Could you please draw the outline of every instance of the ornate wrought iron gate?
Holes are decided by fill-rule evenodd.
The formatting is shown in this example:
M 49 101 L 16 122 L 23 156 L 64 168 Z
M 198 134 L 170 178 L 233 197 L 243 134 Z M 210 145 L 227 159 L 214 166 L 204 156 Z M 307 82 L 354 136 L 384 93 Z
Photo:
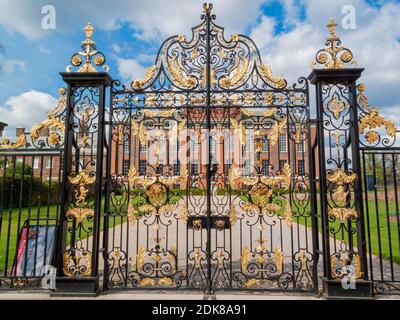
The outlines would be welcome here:
M 105 56 L 97 50 L 92 37 L 94 29 L 89 23 L 86 27 L 82 50 L 72 56 L 67 72 L 61 74 L 68 87 L 60 89 L 60 98 L 46 119 L 14 139 L 1 139 L 0 147 L 0 288 L 40 286 L 50 264 L 57 267 L 56 294 L 97 294 L 103 289 L 130 288 L 197 289 L 210 293 L 217 289 L 280 290 L 319 292 L 318 276 L 322 275 L 323 292 L 328 295 L 370 296 L 374 293 L 398 292 L 400 279 L 399 254 L 400 237 L 399 186 L 399 148 L 394 148 L 398 131 L 395 124 L 369 105 L 364 85 L 356 83 L 364 69 L 346 67 L 354 61 L 351 51 L 342 46 L 333 19 L 328 24 L 329 33 L 325 48 L 318 51 L 314 65 L 321 64 L 325 67 L 314 69 L 307 80 L 303 76 L 292 86 L 283 78 L 273 76 L 270 67 L 262 62 L 256 46 L 250 38 L 238 34 L 225 40 L 224 30 L 215 24 L 211 5 L 205 4 L 200 24 L 193 28 L 190 40 L 182 35 L 169 38 L 162 44 L 154 65 L 147 69 L 145 77 L 126 85 L 112 79 L 105 64 Z M 317 120 L 310 120 L 308 79 L 316 87 Z M 342 282 L 352 277 L 358 287 L 348 291 Z
M 181 35 L 167 39 L 160 48 L 155 64 L 148 69 L 144 78 L 125 86 L 115 81 L 112 87 L 109 130 L 110 160 L 107 176 L 110 181 L 106 224 L 111 225 L 106 242 L 105 280 L 107 288 L 200 288 L 210 292 L 215 289 L 263 289 L 313 291 L 316 286 L 315 240 L 311 228 L 314 224 L 311 205 L 310 138 L 308 95 L 308 81 L 302 77 L 297 84 L 289 86 L 285 79 L 273 76 L 270 67 L 262 62 L 256 45 L 246 36 L 233 35 L 229 41 L 225 39 L 223 29 L 215 24 L 210 5 L 205 5 L 201 24 L 193 28 L 190 40 Z

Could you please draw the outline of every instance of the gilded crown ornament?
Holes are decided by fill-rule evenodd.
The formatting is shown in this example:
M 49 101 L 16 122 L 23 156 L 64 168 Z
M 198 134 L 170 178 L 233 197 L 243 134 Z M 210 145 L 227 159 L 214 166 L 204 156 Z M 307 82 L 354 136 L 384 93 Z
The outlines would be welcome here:
M 340 37 L 336 33 L 337 23 L 331 18 L 327 26 L 329 33 L 325 43 L 326 48 L 321 49 L 316 53 L 315 60 L 312 62 L 311 67 L 313 69 L 319 64 L 324 65 L 324 69 L 344 69 L 346 64 L 349 63 L 356 67 L 357 63 L 353 59 L 353 53 L 347 48 L 343 47 L 341 41 Z
M 106 59 L 104 54 L 96 49 L 95 43 L 92 37 L 95 30 L 91 23 L 88 23 L 84 29 L 86 38 L 81 43 L 81 49 L 83 50 L 76 53 L 71 57 L 71 65 L 66 68 L 68 72 L 74 72 L 73 67 L 79 68 L 75 72 L 98 72 L 96 66 L 101 67 L 105 72 L 109 72 L 109 66 L 105 65 Z

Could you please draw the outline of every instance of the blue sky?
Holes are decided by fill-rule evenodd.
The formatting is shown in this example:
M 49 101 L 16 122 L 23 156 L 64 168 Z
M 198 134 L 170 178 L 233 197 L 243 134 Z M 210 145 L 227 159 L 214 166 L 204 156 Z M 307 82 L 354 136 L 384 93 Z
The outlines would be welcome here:
M 58 73 L 65 70 L 71 55 L 78 50 L 84 35 L 82 29 L 89 20 L 96 28 L 94 38 L 98 47 L 107 57 L 111 75 L 126 82 L 141 76 L 146 66 L 151 65 L 163 40 L 170 35 L 179 34 L 190 35 L 190 27 L 198 24 L 203 1 L 193 0 L 170 1 L 152 0 L 145 1 L 133 0 L 115 0 L 111 2 L 65 0 L 0 0 L 0 42 L 6 47 L 6 56 L 2 59 L 4 72 L 0 79 L 0 121 L 9 123 L 8 135 L 12 135 L 16 126 L 28 127 L 45 117 L 45 111 L 51 108 L 57 96 L 58 88 L 63 85 Z M 274 73 L 294 81 L 300 76 L 307 76 L 316 51 L 323 46 L 327 32 L 325 26 L 329 18 L 333 17 L 339 22 L 343 18 L 342 7 L 351 4 L 356 10 L 357 26 L 355 30 L 343 30 L 339 24 L 338 33 L 342 36 L 343 44 L 351 49 L 360 65 L 366 68 L 363 78 L 371 104 L 378 106 L 400 124 L 400 96 L 398 88 L 400 84 L 400 1 L 346 0 L 331 1 L 255 0 L 251 1 L 227 0 L 215 0 L 213 12 L 217 15 L 217 23 L 225 27 L 227 39 L 233 33 L 241 33 L 251 36 L 260 49 L 264 62 L 270 64 Z M 41 25 L 43 16 L 41 12 L 43 5 L 54 5 L 56 12 L 56 30 L 42 30 Z

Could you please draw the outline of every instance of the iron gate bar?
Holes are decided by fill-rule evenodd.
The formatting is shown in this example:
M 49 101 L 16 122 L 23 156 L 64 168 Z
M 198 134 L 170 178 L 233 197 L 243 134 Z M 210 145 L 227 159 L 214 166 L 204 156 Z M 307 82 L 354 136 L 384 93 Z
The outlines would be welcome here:
M 24 171 L 18 186 L 17 160 L 22 157 L 22 167 L 27 166 L 26 157 L 40 157 L 42 165 L 37 177 L 40 181 L 38 192 L 43 191 L 44 159 L 59 157 L 62 193 L 56 209 L 62 208 L 57 245 L 57 295 L 80 291 L 90 295 L 99 293 L 99 257 L 104 259 L 103 290 L 116 288 L 167 289 L 190 288 L 210 294 L 219 289 L 274 290 L 318 292 L 318 257 L 323 256 L 324 290 L 326 294 L 371 295 L 369 278 L 373 281 L 375 293 L 399 291 L 394 249 L 396 231 L 391 229 L 388 188 L 394 188 L 398 239 L 400 246 L 400 224 L 396 159 L 399 149 L 393 148 L 398 131 L 393 121 L 384 118 L 377 109 L 369 106 L 364 84 L 355 84 L 363 69 L 349 69 L 348 64 L 355 64 L 352 52 L 341 44 L 333 19 L 327 24 L 329 34 L 324 48 L 317 52 L 313 66 L 322 65 L 324 69 L 314 69 L 309 78 L 316 87 L 318 121 L 310 121 L 308 80 L 302 77 L 290 87 L 284 78 L 273 76 L 270 67 L 262 62 L 257 46 L 248 36 L 233 35 L 230 40 L 225 40 L 224 29 L 215 24 L 211 4 L 204 4 L 200 24 L 193 28 L 190 42 L 183 35 L 167 38 L 160 48 L 154 65 L 147 69 L 145 76 L 127 86 L 109 76 L 105 57 L 96 47 L 92 38 L 94 30 L 90 23 L 86 26 L 82 50 L 71 57 L 71 64 L 62 75 L 69 89 L 61 88 L 59 101 L 46 119 L 20 135 L 12 142 L 8 139 L 0 140 L 0 158 L 14 161 L 11 167 L 5 164 L 0 173 L 0 234 L 6 232 L 6 265 L 0 286 L 24 287 L 41 280 L 9 276 L 8 270 L 12 241 L 14 198 L 19 204 L 16 228 L 21 230 L 23 195 L 9 194 L 8 223 L 4 231 L 4 205 L 7 188 L 23 190 Z M 372 156 L 379 258 L 374 257 L 368 200 L 366 158 Z M 355 267 L 357 290 L 345 293 L 339 287 L 349 266 Z M 384 163 L 382 181 L 386 214 L 380 218 L 377 184 L 377 167 L 380 160 Z M 383 260 L 383 232 L 379 228 L 381 218 L 387 225 L 389 260 Z M 158 150 L 155 164 L 151 163 L 150 148 L 159 147 L 161 135 L 165 146 L 162 161 Z M 322 226 L 322 248 L 319 247 L 319 218 Z M 180 148 L 180 143 L 191 146 L 184 155 Z M 39 195 L 37 219 L 43 214 Z M 110 85 L 110 102 L 106 109 L 105 100 Z M 366 223 L 364 227 L 363 193 L 365 197 Z M 392 167 L 385 167 L 387 157 L 392 158 Z M 40 137 L 42 128 L 48 130 L 48 136 Z M 381 278 L 375 280 L 377 263 Z M 142 147 L 146 148 L 145 156 L 141 157 Z M 337 159 L 332 156 L 332 150 L 337 151 Z M 385 137 L 378 128 L 386 129 Z M 161 134 L 154 139 L 151 132 Z M 46 218 L 50 218 L 48 206 Z
M 110 116 L 113 122 L 110 128 L 110 132 L 114 132 L 114 136 L 110 135 L 110 146 L 115 147 L 116 174 L 116 178 L 121 174 L 119 170 L 123 170 L 118 163 L 125 157 L 119 155 L 120 149 L 115 139 L 115 132 L 119 130 L 121 134 L 122 141 L 126 140 L 128 134 L 128 149 L 131 150 L 129 144 L 135 143 L 136 140 L 131 141 L 131 137 L 132 133 L 131 124 L 125 124 L 127 120 L 118 120 L 117 111 L 121 115 L 120 119 L 123 119 L 121 111 L 125 113 L 128 117 L 132 117 L 132 110 L 138 114 L 150 112 L 156 108 L 157 112 L 151 117 L 154 123 L 150 129 L 160 127 L 161 121 L 167 120 L 169 116 L 165 116 L 161 113 L 172 112 L 178 110 L 185 115 L 186 129 L 195 129 L 198 125 L 198 130 L 204 132 L 206 137 L 205 141 L 205 145 L 199 144 L 200 149 L 205 147 L 206 156 L 205 173 L 204 179 L 206 192 L 205 197 L 206 202 L 205 219 L 200 215 L 196 220 L 196 215 L 189 216 L 188 223 L 198 221 L 205 221 L 205 229 L 206 233 L 205 258 L 206 264 L 205 291 L 210 293 L 215 289 L 212 285 L 220 286 L 220 284 L 213 283 L 213 278 L 219 271 L 213 267 L 213 255 L 218 252 L 212 250 L 212 246 L 216 244 L 216 249 L 221 255 L 224 249 L 228 265 L 223 264 L 224 272 L 229 272 L 228 282 L 231 287 L 233 281 L 238 281 L 238 277 L 244 277 L 242 287 L 247 282 L 252 290 L 257 290 L 258 282 L 268 278 L 262 274 L 266 269 L 263 267 L 258 267 L 260 275 L 260 280 L 251 278 L 251 276 L 239 275 L 239 273 L 232 256 L 235 244 L 238 240 L 237 237 L 240 237 L 240 250 L 244 249 L 247 240 L 242 238 L 243 226 L 237 236 L 233 237 L 233 233 L 238 233 L 232 229 L 227 221 L 228 217 L 217 213 L 213 213 L 212 205 L 215 200 L 213 193 L 213 184 L 220 184 L 226 187 L 230 195 L 228 201 L 230 207 L 237 199 L 234 194 L 232 186 L 226 182 L 228 175 L 224 166 L 221 173 L 216 165 L 216 172 L 211 170 L 213 155 L 211 151 L 212 136 L 211 129 L 215 130 L 219 126 L 224 129 L 232 129 L 233 125 L 231 121 L 234 112 L 238 112 L 243 113 L 239 122 L 247 118 L 249 123 L 252 122 L 255 129 L 259 128 L 264 131 L 266 127 L 262 119 L 269 116 L 256 114 L 261 110 L 276 110 L 282 114 L 281 118 L 274 116 L 270 116 L 272 120 L 268 120 L 271 126 L 279 121 L 285 126 L 281 131 L 286 133 L 288 146 L 287 149 L 287 160 L 294 169 L 298 166 L 294 164 L 298 155 L 297 147 L 294 143 L 293 138 L 295 122 L 299 120 L 299 132 L 296 128 L 296 134 L 304 135 L 304 148 L 310 148 L 308 143 L 310 126 L 307 121 L 309 118 L 309 109 L 308 86 L 306 78 L 299 78 L 299 86 L 295 84 L 291 87 L 287 87 L 286 81 L 280 78 L 274 77 L 270 74 L 270 70 L 268 66 L 262 64 L 260 58 L 258 51 L 254 43 L 248 38 L 244 36 L 234 36 L 232 40 L 225 45 L 219 42 L 227 41 L 222 37 L 223 29 L 212 23 L 215 16 L 211 14 L 211 6 L 205 6 L 205 12 L 202 17 L 203 22 L 198 26 L 193 29 L 193 42 L 200 38 L 204 43 L 204 51 L 201 51 L 204 56 L 204 60 L 199 60 L 201 67 L 205 71 L 202 78 L 198 78 L 199 83 L 203 79 L 205 80 L 203 86 L 198 85 L 193 88 L 182 89 L 179 85 L 174 82 L 173 76 L 167 73 L 168 63 L 167 57 L 169 53 L 168 49 L 176 44 L 181 46 L 182 50 L 189 50 L 194 53 L 203 48 L 198 44 L 194 44 L 190 42 L 186 42 L 183 36 L 168 38 L 161 47 L 154 66 L 148 69 L 144 80 L 138 80 L 132 81 L 131 88 L 124 86 L 120 89 L 121 86 L 119 81 L 115 81 L 112 87 L 112 116 Z M 304 290 L 297 287 L 305 273 L 312 272 L 307 276 L 312 284 L 306 290 L 316 290 L 316 285 L 315 272 L 310 270 L 317 264 L 313 261 L 313 255 L 308 248 L 309 243 L 308 237 L 314 244 L 314 237 L 312 233 L 309 236 L 304 228 L 305 234 L 300 236 L 302 226 L 299 224 L 296 230 L 297 235 L 296 242 L 294 231 L 290 229 L 286 237 L 292 238 L 292 243 L 284 244 L 283 239 L 280 240 L 281 246 L 286 245 L 291 248 L 290 256 L 292 261 L 289 266 L 284 267 L 292 270 L 287 275 L 287 280 L 282 280 L 282 284 L 285 288 L 290 284 L 293 290 Z M 230 50 L 236 55 L 240 54 L 234 51 L 240 42 L 244 44 L 245 48 L 249 48 L 249 57 L 254 65 L 249 66 L 248 74 L 244 75 L 245 82 L 239 86 L 223 88 L 220 84 L 220 80 L 215 78 L 215 71 L 212 71 L 211 60 L 211 56 L 218 50 Z M 304 191 L 307 203 L 310 201 L 308 188 L 314 174 L 309 168 L 311 163 L 308 160 L 303 170 L 311 172 L 302 180 L 303 185 L 308 189 Z M 232 100 L 231 97 L 238 94 L 242 95 L 242 99 L 246 95 L 253 95 L 253 103 L 248 104 L 240 100 Z M 213 230 L 214 225 L 218 220 L 221 224 L 225 221 L 226 228 L 222 229 L 220 238 L 218 233 L 215 229 Z M 230 65 L 224 66 L 225 70 L 224 77 L 228 77 L 232 71 L 227 72 L 232 68 L 233 58 L 232 61 L 228 60 Z M 307 211 L 305 219 L 307 220 L 313 217 L 312 208 L 305 208 L 301 209 Z M 259 167 L 255 166 L 253 170 L 261 170 L 261 156 L 257 153 L 256 158 Z M 295 201 L 290 191 L 286 198 L 287 203 L 291 203 Z M 190 190 L 191 186 L 188 186 L 186 190 L 186 198 L 191 200 Z M 261 66 L 269 74 L 262 76 L 258 68 Z M 217 243 L 219 237 L 221 241 L 229 240 L 229 243 L 224 242 L 223 249 Z M 266 103 L 264 95 L 271 94 L 271 103 Z M 163 77 L 163 81 L 167 80 L 167 85 L 157 83 L 159 77 Z M 135 125 L 138 126 L 143 125 L 149 115 Z M 180 96 L 183 102 L 178 105 L 172 99 L 179 99 Z M 274 252 L 272 246 L 274 239 L 271 239 L 270 257 Z M 190 259 L 187 255 L 186 274 L 189 272 L 188 266 Z M 194 78 L 196 74 L 190 71 L 186 76 Z M 303 264 L 308 263 L 308 258 L 311 265 L 309 269 L 305 266 L 299 267 Z M 126 287 L 127 276 L 127 269 L 125 268 L 124 282 Z M 168 166 L 170 162 L 170 154 L 168 151 L 166 154 Z M 247 81 L 255 81 L 259 84 L 246 85 Z M 165 99 L 170 99 L 171 105 L 164 105 Z M 217 115 L 218 110 L 221 110 L 222 117 L 220 120 Z M 306 252 L 311 255 L 308 257 L 299 257 Z M 132 163 L 131 152 L 129 152 L 128 162 Z M 201 99 L 196 101 L 196 94 L 201 94 Z M 251 127 L 247 128 L 243 127 L 248 133 L 251 133 Z M 225 139 L 222 143 L 223 146 L 230 141 Z M 278 158 L 282 157 L 281 153 L 279 149 L 277 154 Z M 246 116 L 244 115 L 245 110 L 248 113 L 257 112 Z M 108 274 L 110 266 L 108 264 L 105 268 Z M 259 137 L 254 139 L 259 144 L 261 140 Z M 187 233 L 186 243 L 188 246 L 189 233 Z M 190 142 L 191 140 L 188 135 L 185 141 Z M 224 162 L 225 151 L 221 155 Z M 306 157 L 299 155 L 299 159 L 305 159 Z M 173 94 L 174 98 L 168 97 L 168 94 Z M 292 147 L 293 149 L 293 162 L 291 157 Z M 181 60 L 184 66 L 187 60 Z M 296 121 L 296 112 L 300 113 Z M 271 163 L 271 172 L 275 165 Z M 187 231 L 193 227 L 187 225 Z M 252 235 L 250 241 L 256 241 Z M 155 120 L 160 121 L 160 124 L 155 124 Z M 124 153 L 125 145 L 122 148 L 122 154 Z M 146 82 L 145 86 L 141 86 L 142 82 Z M 151 98 L 151 102 L 147 104 L 147 100 Z M 125 128 L 129 129 L 129 133 L 126 133 Z M 126 235 L 127 245 L 129 235 Z M 210 77 L 212 72 L 214 72 L 213 78 Z M 125 256 L 127 248 L 122 254 Z M 229 239 L 223 240 L 226 235 Z M 211 40 L 216 42 L 211 45 Z M 110 246 L 115 248 L 115 243 Z M 181 72 L 185 72 L 183 66 Z M 167 138 L 167 146 L 169 146 L 169 142 Z M 282 221 L 275 223 L 280 223 L 282 228 Z M 150 284 L 154 280 L 148 280 Z M 148 237 L 147 231 L 143 230 Z M 281 230 L 281 237 L 284 237 Z M 272 269 L 273 264 L 269 263 Z M 269 77 L 267 81 L 264 77 Z M 159 110 L 164 110 L 158 114 Z M 137 156 L 140 160 L 139 152 Z M 203 168 L 203 164 L 201 164 L 200 168 Z M 114 236 L 116 231 L 112 231 Z M 297 250 L 293 247 L 297 245 Z M 249 245 L 254 248 L 252 243 Z M 109 256 L 108 260 L 113 259 Z M 274 279 L 279 282 L 277 277 Z M 298 180 L 299 174 L 295 181 Z M 170 89 L 176 87 L 175 90 Z M 275 230 L 279 233 L 279 229 Z M 303 246 L 300 242 L 304 242 Z M 271 226 L 271 233 L 273 231 Z

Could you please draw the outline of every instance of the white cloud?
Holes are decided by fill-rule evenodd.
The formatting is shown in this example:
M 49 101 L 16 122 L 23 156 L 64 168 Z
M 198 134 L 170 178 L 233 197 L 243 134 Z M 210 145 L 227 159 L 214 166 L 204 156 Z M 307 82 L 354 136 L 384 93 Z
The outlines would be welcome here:
M 24 61 L 16 59 L 8 59 L 6 60 L 5 60 L 3 65 L 3 69 L 6 74 L 9 74 L 21 71 L 26 71 L 26 64 Z
M 17 96 L 10 97 L 4 104 L 0 106 L 0 121 L 9 124 L 4 135 L 15 136 L 15 127 L 23 127 L 29 130 L 33 124 L 37 123 L 45 119 L 47 115 L 46 113 L 57 103 L 57 99 L 46 93 L 33 90 L 22 93 Z
M 117 62 L 118 71 L 123 80 L 127 81 L 131 81 L 134 79 L 142 78 L 144 76 L 146 67 L 144 67 L 140 64 L 134 59 L 127 59 L 119 58 L 118 57 Z
M 100 6 L 97 0 L 72 0 L 68 1 L 58 1 L 55 5 L 56 12 L 57 30 L 66 31 L 75 30 L 82 27 L 89 21 L 97 27 L 106 30 L 116 30 L 125 22 L 134 29 L 133 33 L 138 37 L 147 41 L 160 41 L 166 36 L 182 33 L 190 34 L 190 28 L 198 23 L 202 10 L 203 0 L 188 1 L 176 0 L 146 0 L 124 0 L 102 1 Z M 31 39 L 36 39 L 52 32 L 41 28 L 42 15 L 41 8 L 48 4 L 48 0 L 0 0 L 0 25 L 13 32 L 17 32 Z M 218 22 L 229 27 L 228 33 L 242 32 L 245 28 L 256 19 L 259 14 L 259 6 L 266 0 L 254 0 L 250 3 L 240 0 L 218 0 L 214 5 L 214 11 L 218 16 Z
M 40 46 L 39 49 L 40 52 L 46 54 L 50 54 L 51 52 L 48 48 L 44 46 Z
M 270 32 L 272 20 L 263 18 L 258 26 L 254 27 L 251 33 L 253 39 L 258 45 L 265 63 L 270 64 L 274 73 L 278 76 L 284 76 L 291 82 L 295 82 L 300 75 L 307 76 L 311 72 L 310 63 L 314 60 L 317 50 L 324 47 L 324 43 L 328 32 L 325 26 L 331 16 L 338 22 L 337 34 L 342 37 L 342 44 L 352 50 L 355 59 L 361 67 L 366 68 L 360 81 L 366 84 L 370 104 L 379 106 L 383 109 L 396 106 L 400 98 L 399 88 L 400 84 L 400 33 L 400 3 L 384 3 L 381 8 L 373 8 L 363 1 L 357 0 L 320 1 L 315 0 L 301 1 L 305 8 L 306 16 L 304 22 L 299 19 L 298 7 L 294 6 L 292 1 L 281 0 L 285 3 L 285 16 L 290 17 L 290 22 L 293 28 L 288 32 L 275 35 L 271 38 Z M 350 4 L 355 7 L 357 16 L 357 28 L 353 30 L 343 30 L 340 23 L 342 17 L 341 10 L 343 5 Z M 391 109 L 398 114 L 399 110 Z M 312 90 L 311 100 L 314 96 Z

